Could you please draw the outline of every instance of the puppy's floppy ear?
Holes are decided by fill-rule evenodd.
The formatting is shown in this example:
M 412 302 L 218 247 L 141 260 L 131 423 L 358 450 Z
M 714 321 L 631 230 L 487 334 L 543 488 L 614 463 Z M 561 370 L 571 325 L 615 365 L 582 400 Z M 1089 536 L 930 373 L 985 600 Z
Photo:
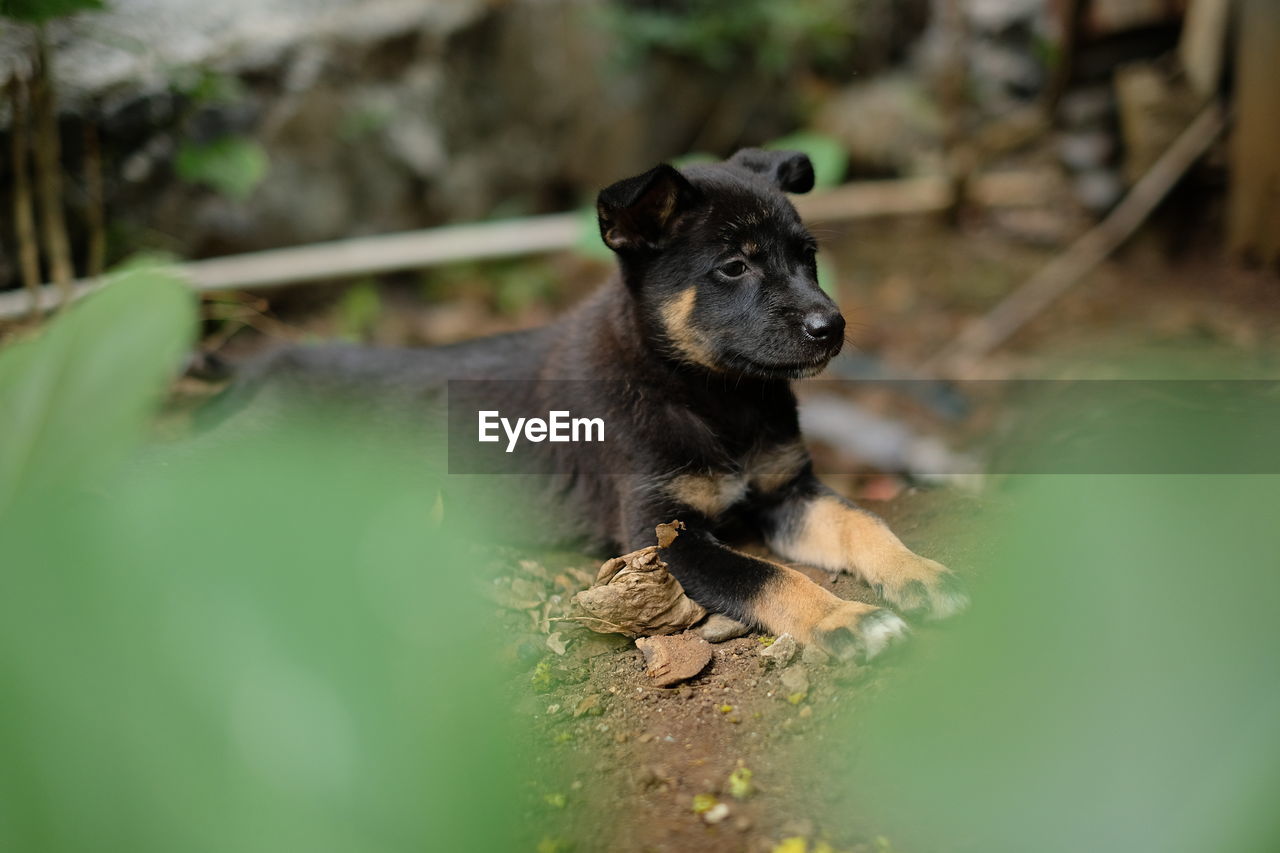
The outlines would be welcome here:
M 802 152 L 794 151 L 771 151 L 755 148 L 741 149 L 729 159 L 729 163 L 758 174 L 769 180 L 782 190 L 791 193 L 806 193 L 814 187 L 814 171 L 809 157 Z
M 678 171 L 670 165 L 661 164 L 644 174 L 617 182 L 601 191 L 597 200 L 598 221 L 604 242 L 615 251 L 654 248 L 675 224 L 681 215 L 697 205 L 702 199 L 701 193 Z

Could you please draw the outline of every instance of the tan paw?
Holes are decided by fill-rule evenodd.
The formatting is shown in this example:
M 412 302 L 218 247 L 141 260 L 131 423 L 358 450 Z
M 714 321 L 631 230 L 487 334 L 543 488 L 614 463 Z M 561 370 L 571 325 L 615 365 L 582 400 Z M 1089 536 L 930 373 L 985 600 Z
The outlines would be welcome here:
M 958 577 L 941 563 L 907 551 L 894 557 L 890 564 L 880 568 L 872 582 L 872 586 L 877 595 L 890 604 L 905 612 L 922 612 L 930 619 L 942 619 L 953 615 L 968 607 L 969 600 Z
M 830 613 L 816 623 L 808 633 L 808 640 L 839 659 L 871 660 L 894 643 L 903 640 L 908 632 L 908 625 L 896 614 L 889 610 L 857 602 L 842 601 Z

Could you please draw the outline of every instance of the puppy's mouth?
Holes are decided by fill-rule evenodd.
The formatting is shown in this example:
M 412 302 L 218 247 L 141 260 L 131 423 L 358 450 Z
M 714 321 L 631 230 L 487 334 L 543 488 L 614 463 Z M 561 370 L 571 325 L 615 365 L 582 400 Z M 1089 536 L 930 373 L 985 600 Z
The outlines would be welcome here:
M 765 361 L 735 353 L 735 360 L 742 372 L 763 378 L 796 379 L 811 377 L 821 372 L 838 352 L 838 349 L 806 360 L 786 361 Z

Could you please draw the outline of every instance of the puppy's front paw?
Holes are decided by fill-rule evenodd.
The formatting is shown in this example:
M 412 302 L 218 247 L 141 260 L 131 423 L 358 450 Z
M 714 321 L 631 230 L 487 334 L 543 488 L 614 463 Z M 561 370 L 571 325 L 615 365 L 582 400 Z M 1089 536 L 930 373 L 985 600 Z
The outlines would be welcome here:
M 959 578 L 943 564 L 907 551 L 894 558 L 893 562 L 879 573 L 879 579 L 872 585 L 878 596 L 904 612 L 922 612 L 930 619 L 942 619 L 953 615 L 968 607 L 969 599 Z
M 843 602 L 816 624 L 810 634 L 810 641 L 815 643 L 826 652 L 842 660 L 855 659 L 866 661 L 875 657 L 891 645 L 905 638 L 908 632 L 908 625 L 892 611 L 856 602 Z

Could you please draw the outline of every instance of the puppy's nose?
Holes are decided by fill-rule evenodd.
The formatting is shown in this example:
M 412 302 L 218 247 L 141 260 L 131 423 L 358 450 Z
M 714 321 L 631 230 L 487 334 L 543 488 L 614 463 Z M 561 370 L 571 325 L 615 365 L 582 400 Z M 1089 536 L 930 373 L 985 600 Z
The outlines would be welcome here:
M 845 320 L 839 312 L 815 311 L 806 315 L 803 320 L 803 326 L 807 335 L 817 341 L 828 342 L 840 338 L 843 334 L 845 327 Z

